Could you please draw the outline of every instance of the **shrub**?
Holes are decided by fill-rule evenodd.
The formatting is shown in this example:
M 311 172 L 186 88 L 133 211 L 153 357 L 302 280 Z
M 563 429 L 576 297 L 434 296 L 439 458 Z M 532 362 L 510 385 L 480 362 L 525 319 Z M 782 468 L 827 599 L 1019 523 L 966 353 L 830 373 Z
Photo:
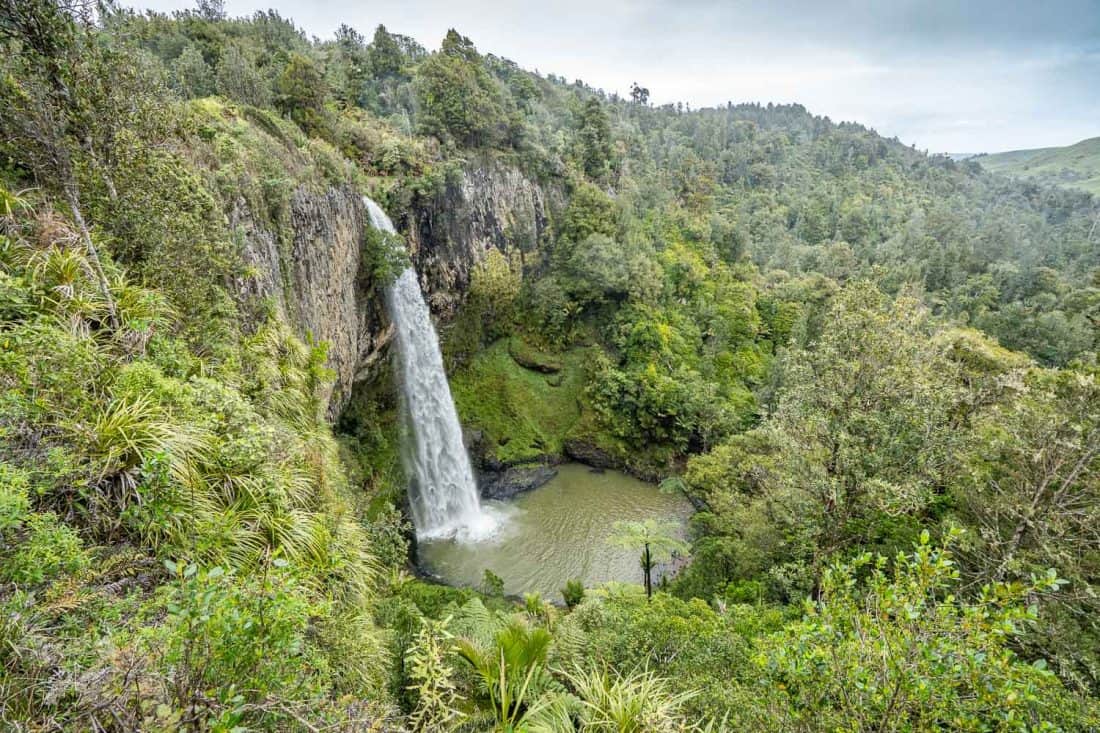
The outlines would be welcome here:
M 574 609 L 584 599 L 585 589 L 583 582 L 577 579 L 572 579 L 567 581 L 561 592 L 564 601 L 570 610 Z
M 479 683 L 478 688 L 479 697 L 487 703 L 499 728 L 510 731 L 520 722 L 533 703 L 551 685 L 551 677 L 546 668 L 547 655 L 553 639 L 549 632 L 516 619 L 497 631 L 490 642 L 461 638 L 455 643 L 458 656 L 474 671 Z
M 169 690 L 176 708 L 186 709 L 197 705 L 208 716 L 228 729 L 249 719 L 248 709 L 273 695 L 288 701 L 316 696 L 319 680 L 305 672 L 309 667 L 306 633 L 313 608 L 294 581 L 284 562 L 278 560 L 246 578 L 218 566 L 203 569 L 192 563 L 165 563 L 174 580 L 163 593 L 162 608 L 168 612 L 166 623 L 148 633 L 147 644 L 169 674 Z
M 463 698 L 456 688 L 455 673 L 448 659 L 452 650 L 453 638 L 447 629 L 448 618 L 437 622 L 425 618 L 405 658 L 407 675 L 411 683 L 408 688 L 413 694 L 415 702 L 410 718 L 410 723 L 415 731 L 439 731 L 452 730 L 459 725 L 466 716 L 457 707 Z
M 53 579 L 64 573 L 75 573 L 88 565 L 88 559 L 80 538 L 74 530 L 60 522 L 53 513 L 30 514 L 24 523 L 25 535 L 17 541 L 14 553 L 0 562 L 0 577 L 20 585 L 36 585 Z
M 1011 640 L 1036 621 L 1037 611 L 1030 599 L 1056 590 L 1061 583 L 1053 570 L 1028 585 L 995 583 L 985 586 L 973 602 L 955 595 L 959 574 L 949 550 L 933 547 L 926 531 L 912 554 L 898 554 L 890 571 L 885 558 L 865 554 L 850 564 L 837 564 L 824 573 L 821 601 L 807 604 L 804 619 L 763 640 L 755 658 L 763 686 L 781 690 L 782 705 L 770 727 L 786 730 L 796 721 L 814 717 L 818 729 L 943 730 L 1089 730 L 1082 707 L 1074 702 L 1042 659 L 1029 664 L 1010 649 Z
M 622 676 L 603 670 L 590 669 L 569 674 L 568 679 L 583 703 L 581 716 L 585 730 L 634 732 L 683 730 L 687 725 L 681 708 L 697 694 L 693 691 L 672 692 L 666 680 L 646 670 L 638 670 Z
M 21 526 L 30 508 L 30 501 L 28 496 L 29 478 L 27 472 L 0 461 L 0 538 L 4 537 L 6 533 Z
M 482 590 L 486 595 L 494 597 L 502 597 L 504 593 L 504 581 L 490 569 L 486 568 L 483 575 Z

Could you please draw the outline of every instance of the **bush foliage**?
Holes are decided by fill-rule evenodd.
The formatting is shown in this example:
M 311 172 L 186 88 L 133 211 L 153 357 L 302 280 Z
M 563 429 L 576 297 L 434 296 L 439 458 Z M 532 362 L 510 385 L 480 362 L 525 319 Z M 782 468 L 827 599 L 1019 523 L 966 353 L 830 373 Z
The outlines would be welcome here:
M 1096 357 L 1100 296 L 1097 202 L 1084 193 L 1011 181 L 788 105 L 651 106 L 638 84 L 630 99 L 521 69 L 451 30 L 435 52 L 379 25 L 369 37 L 345 25 L 329 40 L 312 39 L 273 10 L 230 19 L 217 1 L 169 15 L 40 0 L 3 6 L 0 55 L 0 723 L 15 730 L 834 731 L 1099 730 L 1100 398 Z M 261 273 L 244 267 L 242 226 L 269 233 L 271 255 L 286 264 L 301 243 L 291 204 L 300 192 L 365 191 L 382 200 L 429 258 L 432 211 L 481 170 L 504 171 L 537 192 L 539 222 L 516 221 L 469 269 L 469 285 L 444 332 L 456 403 L 488 464 L 551 461 L 575 450 L 656 478 L 692 499 L 691 561 L 658 589 L 649 581 L 653 562 L 685 548 L 654 525 L 622 528 L 623 542 L 643 553 L 644 585 L 565 586 L 561 609 L 534 595 L 517 604 L 490 571 L 481 593 L 411 578 L 391 384 L 377 369 L 331 423 L 328 354 L 270 299 L 259 298 Z M 372 235 L 362 245 L 366 288 L 380 289 L 407 263 L 390 241 Z

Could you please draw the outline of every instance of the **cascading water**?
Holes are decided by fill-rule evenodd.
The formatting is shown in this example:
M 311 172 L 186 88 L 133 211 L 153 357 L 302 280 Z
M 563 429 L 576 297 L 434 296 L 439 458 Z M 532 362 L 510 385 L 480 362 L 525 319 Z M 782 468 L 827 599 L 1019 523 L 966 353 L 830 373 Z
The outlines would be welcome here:
M 414 269 L 409 266 L 387 290 L 387 305 L 395 328 L 400 382 L 410 435 L 403 448 L 403 456 L 410 481 L 410 505 L 418 536 L 425 539 L 451 536 L 476 539 L 493 533 L 497 520 L 482 510 L 469 458 L 463 442 L 461 429 L 444 369 L 438 339 Z M 392 223 L 385 213 L 373 200 L 363 197 L 372 226 L 386 233 L 395 233 Z

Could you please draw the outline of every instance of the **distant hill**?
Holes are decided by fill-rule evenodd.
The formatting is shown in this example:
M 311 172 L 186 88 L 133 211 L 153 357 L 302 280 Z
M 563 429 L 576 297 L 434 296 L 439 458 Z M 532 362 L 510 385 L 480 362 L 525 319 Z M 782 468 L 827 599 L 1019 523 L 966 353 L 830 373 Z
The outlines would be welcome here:
M 1034 180 L 1039 182 L 1064 185 L 1084 190 L 1100 196 L 1100 137 L 1093 137 L 1070 146 L 1011 151 L 1001 153 L 975 156 L 973 160 L 978 161 L 985 169 L 1014 177 Z

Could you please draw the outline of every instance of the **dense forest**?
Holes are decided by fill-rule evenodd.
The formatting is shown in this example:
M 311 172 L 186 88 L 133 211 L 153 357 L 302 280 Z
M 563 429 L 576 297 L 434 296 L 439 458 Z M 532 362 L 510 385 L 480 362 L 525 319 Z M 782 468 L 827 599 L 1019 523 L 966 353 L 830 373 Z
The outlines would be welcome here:
M 928 155 L 856 124 L 832 122 L 797 105 L 654 106 L 640 83 L 625 97 L 517 67 L 451 30 L 435 51 L 379 26 L 367 35 L 346 25 L 319 41 L 273 11 L 231 19 L 216 0 L 170 16 L 72 0 L 0 0 L 0 726 L 13 731 L 722 731 L 1100 731 L 1100 201 L 1083 191 L 1007 179 L 973 162 Z M 432 265 L 443 209 L 482 171 L 506 171 L 545 201 L 545 222 L 516 225 L 451 282 L 430 283 L 458 413 L 478 439 L 477 462 L 521 468 L 569 456 L 617 466 L 691 499 L 690 562 L 654 585 L 566 586 L 561 598 L 506 598 L 488 572 L 484 588 L 454 588 L 417 576 L 398 453 L 399 420 L 386 360 L 378 359 L 341 392 L 333 348 L 296 321 L 291 281 L 266 290 L 244 242 L 262 228 L 276 260 L 295 258 L 304 199 L 335 201 L 338 189 L 370 195 L 391 214 L 414 263 Z M 357 243 L 367 272 L 356 282 L 370 298 L 406 264 L 377 232 Z

